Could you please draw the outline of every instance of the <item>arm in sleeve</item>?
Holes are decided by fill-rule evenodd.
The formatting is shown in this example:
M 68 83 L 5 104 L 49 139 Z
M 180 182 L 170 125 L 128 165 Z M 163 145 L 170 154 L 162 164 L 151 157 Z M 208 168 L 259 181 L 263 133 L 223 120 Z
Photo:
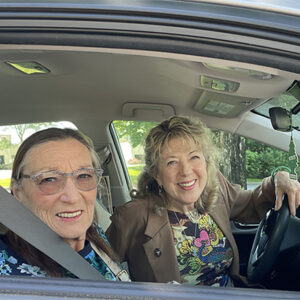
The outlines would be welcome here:
M 127 249 L 126 239 L 125 241 L 124 237 L 125 233 L 123 231 L 126 227 L 123 223 L 124 223 L 122 217 L 120 213 L 119 208 L 116 208 L 113 215 L 110 217 L 111 221 L 111 223 L 106 232 L 106 236 L 114 251 L 117 255 L 121 263 L 122 262 L 126 260 L 125 258 Z
M 220 172 L 219 174 L 220 190 L 220 194 L 224 202 L 231 220 L 237 221 L 245 223 L 257 223 L 264 216 L 266 212 L 274 206 L 275 200 L 275 189 L 274 185 L 271 180 L 271 177 L 268 177 L 263 180 L 261 185 L 252 190 L 243 190 L 240 186 L 235 184 L 231 184 Z
M 106 232 L 107 237 L 113 249 L 118 256 L 121 262 L 128 261 L 136 256 L 136 249 L 143 249 L 142 245 L 145 241 L 144 233 L 147 216 L 147 201 L 142 201 L 134 200 L 116 208 L 115 209 L 113 215 L 110 217 L 112 222 Z

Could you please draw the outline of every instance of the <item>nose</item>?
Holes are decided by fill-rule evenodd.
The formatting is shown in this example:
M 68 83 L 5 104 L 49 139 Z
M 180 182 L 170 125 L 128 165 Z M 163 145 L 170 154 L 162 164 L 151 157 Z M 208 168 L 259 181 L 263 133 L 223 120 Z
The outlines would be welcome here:
M 60 199 L 65 202 L 68 202 L 73 203 L 77 201 L 81 198 L 81 194 L 77 187 L 75 185 L 71 177 L 67 177 L 65 183 L 63 190 L 62 189 Z
M 191 167 L 188 161 L 182 161 L 180 165 L 180 172 L 181 176 L 185 176 L 189 175 L 191 171 Z

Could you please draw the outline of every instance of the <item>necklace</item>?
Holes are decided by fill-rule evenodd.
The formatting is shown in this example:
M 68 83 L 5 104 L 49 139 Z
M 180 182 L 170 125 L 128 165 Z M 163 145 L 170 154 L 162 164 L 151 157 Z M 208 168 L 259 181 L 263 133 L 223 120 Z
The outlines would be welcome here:
M 194 214 L 192 214 L 194 212 L 191 212 L 192 216 L 193 216 L 192 220 L 189 216 L 191 214 L 189 213 L 188 217 L 191 222 L 194 223 L 194 235 L 191 244 L 191 248 L 190 253 L 195 257 L 197 257 L 197 248 L 194 244 L 195 238 L 196 240 L 196 234 L 198 222 L 194 222 Z M 189 241 L 185 232 L 185 229 L 183 229 L 182 233 L 187 243 L 189 244 Z M 173 211 L 175 216 L 177 220 L 179 225 L 180 225 L 180 221 L 178 217 L 176 212 L 174 211 Z

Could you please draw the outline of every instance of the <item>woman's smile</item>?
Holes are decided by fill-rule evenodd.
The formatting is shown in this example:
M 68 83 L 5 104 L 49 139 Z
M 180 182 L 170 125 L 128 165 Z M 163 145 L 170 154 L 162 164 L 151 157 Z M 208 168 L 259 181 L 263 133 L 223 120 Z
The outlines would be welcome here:
M 195 184 L 197 180 L 195 179 L 193 180 L 187 181 L 179 183 L 178 184 L 181 189 L 186 190 L 192 190 L 195 186 Z
M 69 211 L 57 213 L 56 216 L 60 218 L 60 220 L 67 222 L 70 222 L 78 220 L 83 213 L 83 210 L 78 210 L 76 211 Z

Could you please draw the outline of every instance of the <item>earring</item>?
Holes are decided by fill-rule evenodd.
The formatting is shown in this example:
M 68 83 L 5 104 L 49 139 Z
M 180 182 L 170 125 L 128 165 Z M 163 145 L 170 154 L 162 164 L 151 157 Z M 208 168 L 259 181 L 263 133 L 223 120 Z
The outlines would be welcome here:
M 160 197 L 162 194 L 163 190 L 163 186 L 160 186 L 159 184 L 158 188 L 159 194 Z

